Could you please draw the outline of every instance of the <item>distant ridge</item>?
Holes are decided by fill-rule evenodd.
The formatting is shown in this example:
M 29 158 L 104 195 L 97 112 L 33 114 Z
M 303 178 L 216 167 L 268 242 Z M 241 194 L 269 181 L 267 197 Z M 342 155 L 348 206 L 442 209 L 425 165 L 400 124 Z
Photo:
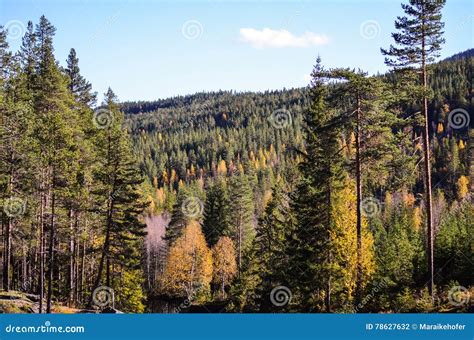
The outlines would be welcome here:
M 226 97 L 238 94 L 246 94 L 260 96 L 267 94 L 280 94 L 290 91 L 304 91 L 304 88 L 297 88 L 272 90 L 254 92 L 250 91 L 244 91 L 238 92 L 231 90 L 225 91 L 221 90 L 217 91 L 199 92 L 192 94 L 182 95 L 155 100 L 145 101 L 125 101 L 120 104 L 122 110 L 126 115 L 153 112 L 159 109 L 174 109 L 178 107 L 186 107 L 191 105 L 194 103 L 201 103 L 216 97 Z M 474 48 L 458 53 L 434 63 L 434 65 L 474 57 Z
M 465 58 L 473 57 L 474 55 L 474 48 L 470 49 L 469 49 L 463 52 L 458 53 L 454 55 L 444 59 L 443 61 L 448 61 L 457 60 Z

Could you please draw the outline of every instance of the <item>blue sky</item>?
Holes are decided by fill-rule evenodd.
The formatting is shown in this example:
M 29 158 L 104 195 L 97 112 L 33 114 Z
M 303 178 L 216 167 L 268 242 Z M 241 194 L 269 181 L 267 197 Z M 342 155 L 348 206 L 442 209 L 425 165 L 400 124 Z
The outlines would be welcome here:
M 389 46 L 395 17 L 402 14 L 399 0 L 353 1 L 349 0 L 279 1 L 222 1 L 100 0 L 0 0 L 0 24 L 11 26 L 9 42 L 13 50 L 17 50 L 22 40 L 18 37 L 29 19 L 36 24 L 43 13 L 56 27 L 55 48 L 56 57 L 63 66 L 70 48 L 75 47 L 79 58 L 82 74 L 92 83 L 93 89 L 101 95 L 110 85 L 121 100 L 150 100 L 203 91 L 218 90 L 257 91 L 305 86 L 316 57 L 320 55 L 327 67 L 359 67 L 372 74 L 386 69 L 379 48 Z M 446 42 L 442 52 L 442 58 L 473 47 L 474 6 L 471 0 L 448 0 L 443 12 Z

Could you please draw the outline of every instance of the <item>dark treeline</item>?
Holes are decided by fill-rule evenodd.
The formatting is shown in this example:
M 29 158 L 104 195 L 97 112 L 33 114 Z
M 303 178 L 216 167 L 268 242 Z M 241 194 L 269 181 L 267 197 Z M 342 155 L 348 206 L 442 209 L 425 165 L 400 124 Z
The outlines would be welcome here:
M 74 307 L 105 307 L 93 292 L 114 293 L 115 307 L 125 311 L 162 311 L 211 310 L 233 312 L 408 312 L 465 311 L 469 306 L 469 293 L 473 288 L 473 209 L 472 132 L 474 50 L 465 51 L 443 61 L 435 62 L 443 42 L 441 12 L 444 2 L 410 0 L 403 8 L 407 19 L 397 19 L 400 30 L 393 34 L 395 45 L 382 51 L 392 71 L 372 77 L 360 70 L 324 68 L 324 60 L 317 58 L 308 88 L 257 93 L 225 91 L 195 94 L 150 102 L 119 102 L 110 89 L 98 109 L 89 83 L 80 74 L 76 53 L 72 49 L 64 68 L 54 59 L 52 39 L 55 30 L 43 16 L 35 29 L 30 23 L 21 48 L 15 55 L 9 52 L 4 30 L 0 36 L 1 163 L 2 235 L 2 289 L 34 293 L 44 297 L 43 311 L 59 310 L 58 304 Z M 149 223 L 146 240 L 143 221 L 157 218 L 159 226 Z

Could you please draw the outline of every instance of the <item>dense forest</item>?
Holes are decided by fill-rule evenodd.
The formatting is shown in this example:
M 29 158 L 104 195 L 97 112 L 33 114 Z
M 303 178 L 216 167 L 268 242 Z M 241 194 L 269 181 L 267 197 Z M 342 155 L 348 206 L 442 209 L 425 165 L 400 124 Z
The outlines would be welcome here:
M 56 29 L 43 15 L 36 26 L 29 22 L 19 51 L 10 51 L 7 40 L 8 32 L 0 25 L 0 188 L 2 235 L 2 292 L 20 292 L 38 296 L 38 313 L 61 312 L 60 305 L 90 311 L 111 308 L 126 312 L 429 312 L 470 310 L 474 285 L 474 209 L 472 193 L 474 189 L 473 101 L 474 49 L 437 61 L 444 39 L 441 12 L 445 1 L 410 1 L 402 6 L 405 15 L 396 19 L 392 47 L 380 46 L 390 71 L 385 74 L 369 75 L 361 70 L 342 68 L 328 69 L 317 55 L 308 87 L 257 93 L 226 91 L 200 93 L 148 102 L 120 102 L 110 88 L 98 104 L 90 83 L 81 75 L 78 56 L 72 48 L 64 66 L 55 59 L 53 40 Z

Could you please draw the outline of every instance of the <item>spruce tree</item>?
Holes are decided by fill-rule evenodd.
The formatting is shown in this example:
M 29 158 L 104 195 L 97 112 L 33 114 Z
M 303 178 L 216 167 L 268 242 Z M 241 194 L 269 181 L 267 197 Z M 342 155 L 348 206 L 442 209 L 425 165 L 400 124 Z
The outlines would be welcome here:
M 250 248 L 255 235 L 254 222 L 254 214 L 253 193 L 247 176 L 243 174 L 239 174 L 230 178 L 229 193 L 229 200 L 231 237 L 233 240 L 236 247 L 236 251 L 238 270 L 239 275 L 241 275 L 244 255 Z
M 281 180 L 275 184 L 272 193 L 272 197 L 266 207 L 263 215 L 259 220 L 257 225 L 256 236 L 254 242 L 254 264 L 251 268 L 258 283 L 252 295 L 256 299 L 255 303 L 259 312 L 267 312 L 281 309 L 271 303 L 270 296 L 272 289 L 281 285 L 288 286 L 288 281 L 285 276 L 286 272 L 286 257 L 285 252 L 292 250 L 286 248 L 286 237 L 291 231 L 293 223 L 289 206 L 289 198 L 287 189 Z
M 203 232 L 209 247 L 213 247 L 222 236 L 230 236 L 229 215 L 229 199 L 225 183 L 223 179 L 219 178 L 208 187 L 204 209 Z
M 324 305 L 327 312 L 331 312 L 331 294 L 335 264 L 337 260 L 332 252 L 334 222 L 331 215 L 331 208 L 334 193 L 341 189 L 342 169 L 342 159 L 340 137 L 340 127 L 329 124 L 334 115 L 327 106 L 328 89 L 325 83 L 326 72 L 323 68 L 319 57 L 312 73 L 310 95 L 312 100 L 310 108 L 305 115 L 305 131 L 306 145 L 305 150 L 301 152 L 302 160 L 299 165 L 301 180 L 292 196 L 292 208 L 295 215 L 297 226 L 290 238 L 289 253 L 291 263 L 288 271 L 294 273 L 294 280 L 292 285 L 299 295 L 301 309 L 308 311 L 322 310 Z M 324 296 L 324 302 L 320 300 Z

